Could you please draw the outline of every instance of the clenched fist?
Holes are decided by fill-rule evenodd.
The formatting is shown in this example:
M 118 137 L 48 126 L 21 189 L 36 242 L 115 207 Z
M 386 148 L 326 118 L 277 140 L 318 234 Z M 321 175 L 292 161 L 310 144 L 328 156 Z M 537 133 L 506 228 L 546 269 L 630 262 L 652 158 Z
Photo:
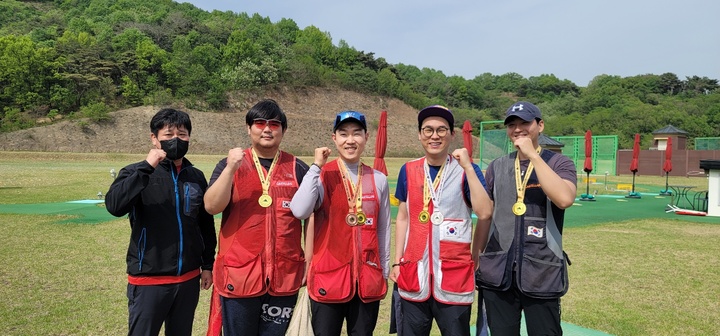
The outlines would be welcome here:
M 164 160 L 166 156 L 166 152 L 164 150 L 156 148 L 152 148 L 149 152 L 147 157 L 146 160 L 151 166 L 156 167 L 160 162 Z
M 472 162 L 469 156 L 469 154 L 466 148 L 458 148 L 453 151 L 452 154 L 453 157 L 458 160 L 459 164 L 462 168 L 467 168 L 471 166 Z
M 227 158 L 227 164 L 226 168 L 231 170 L 233 172 L 237 171 L 241 165 L 245 155 L 244 149 L 237 147 L 229 150 Z
M 318 166 L 319 167 L 321 167 L 326 163 L 331 151 L 328 147 L 323 147 L 319 148 L 316 148 L 314 152 L 314 164 Z

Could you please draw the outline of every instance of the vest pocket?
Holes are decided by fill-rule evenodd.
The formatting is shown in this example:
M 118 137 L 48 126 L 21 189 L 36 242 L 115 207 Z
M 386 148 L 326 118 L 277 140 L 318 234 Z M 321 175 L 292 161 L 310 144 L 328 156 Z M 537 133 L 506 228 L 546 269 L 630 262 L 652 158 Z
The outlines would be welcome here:
M 337 268 L 325 271 L 315 271 L 314 274 L 312 284 L 314 288 L 309 288 L 313 293 L 313 298 L 316 298 L 320 302 L 345 302 L 350 298 L 352 282 L 351 284 L 350 274 L 351 272 L 350 264 L 345 264 Z
M 383 269 L 365 262 L 361 267 L 359 281 L 359 290 L 360 298 L 367 302 L 379 300 L 385 297 L 387 290 L 387 282 L 383 276 L 382 271 Z
M 302 283 L 302 280 L 305 263 L 304 258 L 298 259 L 292 258 L 278 253 L 276 256 L 276 266 L 274 272 L 274 287 L 273 292 L 278 295 L 290 295 L 296 293 L 299 289 Z
M 474 291 L 473 263 L 449 261 L 442 261 L 440 267 L 442 273 L 441 288 L 446 291 L 454 293 L 465 293 Z
M 404 291 L 409 292 L 420 292 L 420 286 L 418 278 L 418 262 L 416 261 L 414 262 L 401 262 L 399 268 L 400 266 L 400 274 L 398 278 L 398 288 Z
M 567 292 L 567 270 L 563 259 L 555 259 L 560 262 L 542 260 L 531 257 L 524 254 L 520 272 L 519 286 L 522 292 L 531 297 L 542 298 L 559 298 Z
M 183 187 L 184 195 L 183 213 L 187 216 L 191 217 L 195 217 L 198 213 L 203 201 L 203 191 L 197 183 L 186 182 Z
M 225 294 L 230 297 L 251 297 L 261 293 L 264 289 L 264 280 L 262 262 L 259 255 L 244 264 L 237 266 L 223 265 L 222 270 L 224 273 L 224 288 L 217 288 L 220 292 Z
M 478 269 L 480 284 L 491 289 L 506 289 L 508 284 L 508 276 L 509 274 L 507 264 L 508 253 L 504 251 L 498 251 L 496 252 L 492 252 L 484 253 L 479 256 L 479 269 Z
M 446 291 L 454 293 L 465 293 L 474 291 L 473 274 L 473 264 L 470 252 L 470 243 L 466 243 L 453 241 L 445 241 L 441 240 L 439 243 L 440 269 L 442 276 L 440 287 Z

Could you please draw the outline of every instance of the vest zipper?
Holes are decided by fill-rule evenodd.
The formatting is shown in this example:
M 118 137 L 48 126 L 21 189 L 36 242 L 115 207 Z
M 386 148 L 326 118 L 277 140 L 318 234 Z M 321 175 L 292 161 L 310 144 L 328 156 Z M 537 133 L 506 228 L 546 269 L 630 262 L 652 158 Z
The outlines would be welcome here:
M 274 204 L 267 208 L 266 209 L 266 217 L 265 221 L 266 233 L 268 241 L 265 245 L 264 251 L 265 257 L 265 270 L 266 276 L 265 280 L 269 290 L 271 286 L 271 279 L 274 275 L 273 273 L 273 269 L 275 262 L 275 257 L 272 252 L 275 245 L 275 235 L 273 234 L 273 230 L 275 227 L 275 220 L 274 222 L 275 217 L 271 209 L 274 205 Z

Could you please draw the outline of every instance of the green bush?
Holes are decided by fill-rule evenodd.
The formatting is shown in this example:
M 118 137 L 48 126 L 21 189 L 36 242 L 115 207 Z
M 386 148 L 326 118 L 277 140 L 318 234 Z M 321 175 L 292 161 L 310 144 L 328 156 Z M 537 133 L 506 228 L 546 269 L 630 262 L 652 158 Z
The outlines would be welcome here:
M 27 128 L 32 126 L 34 124 L 28 118 L 21 113 L 20 109 L 16 108 L 10 108 L 6 107 L 3 112 L 0 116 L 0 131 L 4 132 L 8 132 L 22 129 Z
M 103 101 L 98 103 L 92 103 L 85 106 L 81 107 L 79 115 L 83 117 L 87 118 L 95 122 L 108 121 L 111 119 L 110 113 L 110 109 Z

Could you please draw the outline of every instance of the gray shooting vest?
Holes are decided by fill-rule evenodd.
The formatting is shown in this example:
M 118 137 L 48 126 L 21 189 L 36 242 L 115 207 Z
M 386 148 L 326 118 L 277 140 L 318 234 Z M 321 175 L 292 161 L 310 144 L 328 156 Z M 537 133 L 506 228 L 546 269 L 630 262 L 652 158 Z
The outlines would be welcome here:
M 480 256 L 480 267 L 476 275 L 478 284 L 484 288 L 503 291 L 510 289 L 514 278 L 517 289 L 526 295 L 535 298 L 552 299 L 562 297 L 568 290 L 567 258 L 562 249 L 562 229 L 564 218 L 564 210 L 555 206 L 541 189 L 535 172 L 530 176 L 525 193 L 524 202 L 527 209 L 525 214 L 517 217 L 512 211 L 512 206 L 517 200 L 517 193 L 514 163 L 517 151 L 498 159 L 493 163 L 494 173 L 494 207 L 492 221 L 485 251 Z M 544 149 L 539 155 L 547 163 L 551 157 L 559 154 Z

